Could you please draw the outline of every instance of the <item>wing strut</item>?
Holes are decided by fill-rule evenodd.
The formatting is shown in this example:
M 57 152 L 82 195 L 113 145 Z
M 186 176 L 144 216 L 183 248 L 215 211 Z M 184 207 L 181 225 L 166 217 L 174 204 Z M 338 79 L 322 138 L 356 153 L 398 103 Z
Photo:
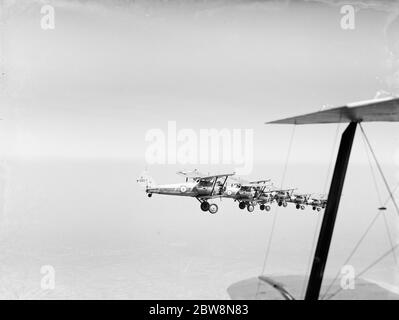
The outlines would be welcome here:
M 336 217 L 338 209 L 346 173 L 350 156 L 357 125 L 357 122 L 350 122 L 350 123 L 342 135 L 339 149 L 329 193 L 326 207 L 321 227 L 310 276 L 305 297 L 305 300 L 318 300 L 321 286 L 330 246 L 335 224 Z

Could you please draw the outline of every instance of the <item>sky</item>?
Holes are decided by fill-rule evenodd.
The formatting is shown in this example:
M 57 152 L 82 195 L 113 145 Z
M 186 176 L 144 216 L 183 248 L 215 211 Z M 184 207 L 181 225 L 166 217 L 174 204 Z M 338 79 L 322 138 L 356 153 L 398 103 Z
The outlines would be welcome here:
M 380 90 L 398 94 L 397 74 L 398 64 L 397 39 L 399 23 L 395 16 L 396 4 L 387 9 L 387 2 L 381 2 L 377 9 L 366 9 L 364 3 L 356 9 L 355 30 L 341 29 L 340 6 L 316 2 L 280 2 L 272 1 L 256 2 L 153 1 L 121 2 L 67 1 L 44 2 L 36 1 L 4 1 L 2 31 L 2 98 L 4 102 L 1 149 L 4 156 L 41 157 L 105 157 L 135 159 L 145 163 L 145 153 L 150 143 L 144 139 L 148 131 L 156 127 L 166 132 L 168 121 L 175 121 L 178 130 L 188 128 L 198 134 L 200 129 L 251 129 L 254 135 L 253 161 L 280 162 L 284 160 L 291 131 L 289 127 L 264 126 L 264 122 L 280 118 L 319 110 L 324 106 L 339 106 L 351 102 L 373 98 Z M 327 163 L 337 126 L 310 126 L 296 129 L 294 149 L 297 161 Z M 393 163 L 395 156 L 398 136 L 394 126 L 387 126 L 394 134 L 386 136 L 380 125 L 370 124 L 370 136 L 378 146 L 383 161 Z M 55 7 L 55 30 L 42 30 L 40 8 L 47 3 Z M 364 158 L 354 153 L 353 161 L 365 162 Z M 316 144 L 319 152 L 313 151 Z

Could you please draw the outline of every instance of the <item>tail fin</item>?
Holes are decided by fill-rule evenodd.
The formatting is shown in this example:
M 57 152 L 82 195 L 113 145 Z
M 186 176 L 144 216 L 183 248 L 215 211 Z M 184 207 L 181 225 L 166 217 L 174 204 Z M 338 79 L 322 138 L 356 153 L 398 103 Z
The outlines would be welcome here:
M 147 189 L 151 188 L 155 186 L 155 182 L 151 176 L 149 176 L 147 171 L 144 171 L 136 180 L 139 185 L 147 190 Z

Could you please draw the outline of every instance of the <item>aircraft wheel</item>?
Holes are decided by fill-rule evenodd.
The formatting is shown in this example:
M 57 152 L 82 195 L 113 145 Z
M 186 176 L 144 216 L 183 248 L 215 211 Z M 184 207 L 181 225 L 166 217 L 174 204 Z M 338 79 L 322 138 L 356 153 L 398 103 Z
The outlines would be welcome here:
M 282 207 L 281 206 L 284 204 L 282 202 L 278 202 L 278 206 Z
M 260 205 L 260 210 L 263 210 L 261 211 L 265 210 L 265 205 L 261 204 L 263 205 Z
M 300 209 L 300 205 L 298 203 L 296 206 L 296 209 Z
M 240 202 L 239 204 L 239 208 L 243 210 L 244 208 L 245 210 L 246 204 L 244 202 Z
M 209 210 L 210 206 L 210 204 L 206 201 L 205 201 L 201 203 L 200 207 L 203 212 L 204 210 L 204 212 Z
M 152 194 L 150 193 L 148 193 L 148 197 L 152 197 Z
M 305 208 L 304 204 L 303 206 L 302 204 L 300 208 L 302 209 L 300 210 L 302 210 L 306 209 Z
M 215 204 L 211 204 L 209 207 L 209 212 L 212 214 L 216 214 L 218 210 L 218 206 Z
M 316 207 L 311 208 L 314 210 L 316 210 Z
M 270 211 L 271 209 L 271 208 L 268 204 L 265 208 L 266 211 Z
M 254 210 L 254 206 L 250 204 L 248 204 L 247 208 L 248 212 L 252 213 Z
M 321 208 L 319 207 L 318 206 L 317 211 L 321 211 Z
M 283 205 L 283 207 L 287 207 L 288 204 L 285 202 L 281 205 Z

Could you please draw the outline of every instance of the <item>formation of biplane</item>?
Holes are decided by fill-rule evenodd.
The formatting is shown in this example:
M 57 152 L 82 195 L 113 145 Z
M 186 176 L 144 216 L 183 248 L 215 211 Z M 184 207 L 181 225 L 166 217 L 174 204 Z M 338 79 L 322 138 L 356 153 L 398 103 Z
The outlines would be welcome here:
M 326 207 L 327 200 L 324 196 L 311 194 L 296 193 L 294 189 L 288 189 L 276 188 L 270 180 L 249 181 L 235 177 L 235 173 L 219 174 L 215 175 L 203 174 L 196 170 L 192 171 L 180 171 L 177 173 L 185 178 L 185 182 L 176 184 L 155 185 L 149 177 L 143 175 L 136 181 L 144 186 L 149 198 L 154 194 L 193 197 L 199 201 L 201 210 L 213 214 L 217 213 L 218 209 L 218 205 L 209 201 L 219 198 L 228 198 L 237 202 L 240 209 L 247 209 L 248 212 L 253 212 L 258 204 L 260 210 L 270 211 L 273 204 L 284 207 L 291 203 L 298 209 L 304 210 L 307 206 L 311 207 L 314 211 L 320 211 Z
M 286 207 L 292 202 L 298 210 L 310 205 L 316 212 L 325 209 L 314 254 L 313 262 L 307 284 L 305 300 L 318 300 L 322 286 L 323 279 L 336 219 L 356 130 L 359 126 L 366 143 L 374 159 L 396 211 L 399 216 L 399 207 L 362 126 L 362 122 L 399 122 L 399 97 L 390 97 L 381 99 L 376 99 L 354 103 L 341 107 L 323 110 L 307 114 L 269 122 L 267 124 L 281 124 L 304 125 L 308 124 L 349 123 L 342 134 L 327 201 L 327 197 L 318 195 L 296 193 L 294 189 L 275 188 L 270 180 L 248 181 L 236 178 L 234 173 L 217 175 L 202 174 L 196 170 L 189 172 L 177 172 L 185 177 L 185 183 L 166 185 L 155 185 L 150 177 L 142 175 L 137 181 L 144 186 L 148 197 L 158 194 L 195 197 L 200 203 L 201 210 L 215 214 L 218 210 L 218 206 L 209 200 L 220 198 L 230 198 L 238 202 L 240 209 L 246 209 L 252 213 L 258 204 L 261 210 L 270 211 L 272 203 Z M 258 279 L 277 289 L 285 299 L 291 300 L 295 298 L 280 284 L 268 277 L 261 275 Z M 359 274 L 366 272 L 399 246 L 391 244 L 390 250 L 376 260 Z M 380 213 L 373 219 L 366 232 L 362 236 L 345 264 L 348 262 L 376 220 Z M 331 299 L 343 289 L 339 289 L 326 298 Z M 338 278 L 337 276 L 324 294 L 326 296 L 329 290 Z M 260 286 L 257 282 L 255 300 L 258 295 Z M 252 293 L 245 284 L 245 290 Z M 384 206 L 378 210 L 387 210 Z M 269 237 L 269 246 L 273 238 Z M 240 297 L 244 296 L 240 291 Z

